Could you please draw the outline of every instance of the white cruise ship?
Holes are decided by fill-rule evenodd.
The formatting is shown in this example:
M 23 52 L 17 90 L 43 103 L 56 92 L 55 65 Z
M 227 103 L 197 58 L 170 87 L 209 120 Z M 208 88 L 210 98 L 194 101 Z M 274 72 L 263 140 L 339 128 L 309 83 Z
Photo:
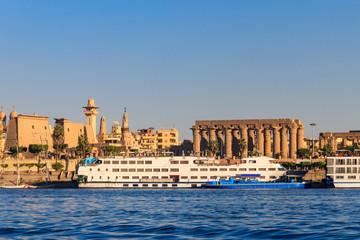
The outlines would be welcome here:
M 183 157 L 133 157 L 125 158 L 121 157 L 96 159 L 94 158 L 87 158 L 84 164 L 79 165 L 78 171 L 79 183 L 79 188 L 88 187 L 132 188 L 184 188 L 199 187 L 209 181 L 221 178 L 238 177 L 238 178 L 255 177 L 264 182 L 271 181 L 278 179 L 285 175 L 286 171 L 280 164 L 272 162 L 274 159 L 267 157 L 258 157 L 242 159 L 240 164 L 226 165 L 215 164 L 217 161 L 213 159 L 193 157 Z
M 337 188 L 360 188 L 360 156 L 340 156 L 338 157 L 327 157 L 326 163 L 327 173 L 327 177 L 332 179 L 333 184 Z

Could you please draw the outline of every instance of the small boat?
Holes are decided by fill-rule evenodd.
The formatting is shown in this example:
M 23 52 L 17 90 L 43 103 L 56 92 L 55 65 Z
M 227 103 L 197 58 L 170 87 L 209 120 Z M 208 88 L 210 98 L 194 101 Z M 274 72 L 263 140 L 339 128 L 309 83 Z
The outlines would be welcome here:
M 277 181 L 269 182 L 262 182 L 257 179 L 252 179 L 248 178 L 242 179 L 235 179 L 232 177 L 230 177 L 229 180 L 223 179 L 219 179 L 216 181 L 208 181 L 205 185 L 201 186 L 204 188 L 221 189 L 228 189 L 249 188 L 267 188 L 271 189 L 275 188 L 280 189 L 278 188 L 285 189 L 292 189 L 305 188 L 311 185 L 305 182 L 293 182 L 293 180 L 291 180 L 287 182 L 275 182 Z
M 1 189 L 25 189 L 30 187 L 26 185 L 14 185 L 12 186 L 0 186 Z

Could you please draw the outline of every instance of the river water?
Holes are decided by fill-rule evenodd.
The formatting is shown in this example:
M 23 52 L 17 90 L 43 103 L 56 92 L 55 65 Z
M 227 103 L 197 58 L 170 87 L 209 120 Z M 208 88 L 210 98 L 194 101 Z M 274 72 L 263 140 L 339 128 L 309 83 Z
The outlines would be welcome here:
M 360 189 L 301 189 L 267 190 L 263 189 L 239 190 L 223 190 L 191 189 L 187 190 L 101 189 L 0 189 L 0 239 L 190 239 L 299 239 L 360 239 Z

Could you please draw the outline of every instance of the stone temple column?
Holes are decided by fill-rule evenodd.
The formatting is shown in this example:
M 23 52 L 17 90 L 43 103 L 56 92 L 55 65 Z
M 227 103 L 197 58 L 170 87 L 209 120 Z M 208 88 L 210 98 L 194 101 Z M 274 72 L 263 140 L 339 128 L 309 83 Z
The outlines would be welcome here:
M 283 127 L 281 130 L 281 151 L 283 155 L 284 158 L 287 158 L 288 156 L 288 140 L 287 131 L 288 131 L 287 127 Z
M 265 156 L 270 157 L 272 157 L 271 150 L 271 131 L 270 129 L 266 129 L 264 130 L 265 136 Z
M 300 126 L 297 131 L 297 149 L 305 148 L 304 147 L 304 129 L 305 129 L 304 125 L 300 125 Z
M 214 128 L 210 128 L 209 131 L 209 140 L 211 141 L 215 141 L 216 140 L 216 136 L 215 129 Z
M 280 153 L 280 131 L 279 133 L 280 127 L 273 127 L 273 147 L 274 151 L 273 152 L 274 158 L 277 153 Z
M 200 150 L 202 151 L 206 151 L 206 150 L 208 146 L 208 138 L 207 131 L 205 129 L 201 129 L 201 139 Z
M 290 128 L 290 158 L 295 159 L 296 159 L 297 143 L 297 126 L 293 126 L 291 127 Z
M 248 140 L 248 147 L 249 151 L 254 151 L 254 146 L 255 134 L 255 130 L 251 129 L 249 129 Z
M 195 153 L 196 156 L 200 156 L 200 130 L 196 127 L 194 127 L 192 128 L 193 132 L 193 149 Z
M 226 128 L 225 131 L 225 153 L 227 158 L 231 158 L 232 156 L 232 134 L 231 136 L 232 129 L 230 128 Z
M 222 159 L 224 152 L 224 148 L 223 133 L 223 129 L 217 129 L 216 131 L 217 139 L 219 143 L 219 151 Z
M 248 157 L 248 149 L 249 145 L 248 140 L 248 128 L 245 126 L 241 126 L 241 138 L 245 139 L 246 143 L 247 143 L 247 147 L 244 150 L 242 154 L 241 158 L 245 158 Z
M 238 156 L 239 154 L 239 147 L 238 143 L 239 135 L 239 129 L 233 129 L 232 132 L 232 150 L 233 156 Z
M 259 127 L 258 129 L 257 127 L 257 148 L 259 149 L 257 149 L 260 154 L 260 155 L 264 156 L 264 129 Z

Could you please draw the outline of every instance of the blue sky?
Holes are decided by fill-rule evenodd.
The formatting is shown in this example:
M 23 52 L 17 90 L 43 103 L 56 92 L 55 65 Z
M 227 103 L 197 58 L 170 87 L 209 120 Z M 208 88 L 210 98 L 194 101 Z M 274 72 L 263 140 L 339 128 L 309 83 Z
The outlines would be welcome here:
M 306 127 L 305 136 L 311 137 L 311 122 L 317 122 L 316 132 L 360 129 L 359 93 L 360 85 L 360 1 L 195 1 L 40 1 L 8 1 L 0 0 L 0 76 L 1 86 L 0 103 L 8 115 L 15 104 L 17 113 L 45 115 L 52 117 L 66 117 L 73 122 L 86 122 L 81 108 L 91 96 L 100 108 L 99 121 L 101 116 L 106 116 L 109 130 L 113 121 L 121 121 L 124 107 L 127 107 L 131 131 L 152 126 L 156 128 L 170 128 L 174 125 L 179 130 L 181 139 L 192 139 L 190 127 L 198 120 L 225 119 L 284 118 L 299 118 Z

